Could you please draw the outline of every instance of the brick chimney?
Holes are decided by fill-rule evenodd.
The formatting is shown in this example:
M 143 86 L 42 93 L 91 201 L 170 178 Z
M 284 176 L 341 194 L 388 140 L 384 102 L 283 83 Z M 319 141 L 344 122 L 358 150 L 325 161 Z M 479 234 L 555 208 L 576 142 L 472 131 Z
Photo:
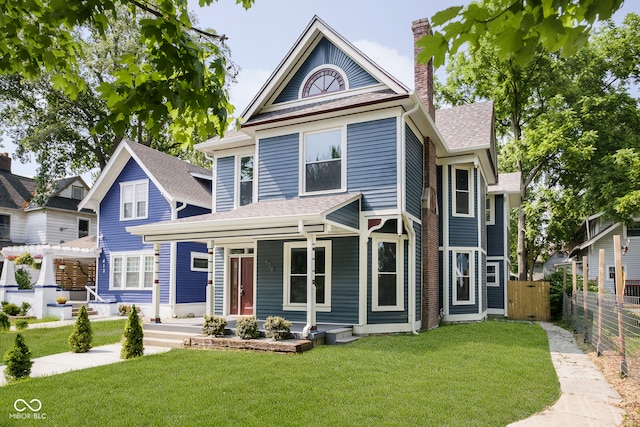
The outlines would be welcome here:
M 421 220 L 422 238 L 422 302 L 422 329 L 432 329 L 438 327 L 440 322 L 439 273 L 439 217 L 437 207 L 437 178 L 436 147 L 434 142 L 426 136 L 423 146 L 423 187 Z M 417 58 L 422 49 L 417 46 L 416 42 L 424 36 L 432 34 L 430 23 L 426 18 L 412 22 L 412 29 L 414 40 L 414 73 L 415 91 L 422 101 L 431 117 L 435 123 L 435 109 L 433 99 L 433 64 L 431 59 L 427 64 L 419 64 Z
M 432 35 L 432 30 L 429 22 L 427 18 L 418 20 L 412 22 L 412 29 L 414 40 L 414 91 L 418 94 L 433 120 L 435 121 L 435 109 L 433 99 L 433 61 L 431 60 L 427 63 L 418 63 L 417 58 L 422 49 L 417 46 L 417 41 L 426 35 Z
M 4 152 L 6 153 L 0 153 L 0 171 L 11 173 L 11 166 L 12 160 L 8 153 Z

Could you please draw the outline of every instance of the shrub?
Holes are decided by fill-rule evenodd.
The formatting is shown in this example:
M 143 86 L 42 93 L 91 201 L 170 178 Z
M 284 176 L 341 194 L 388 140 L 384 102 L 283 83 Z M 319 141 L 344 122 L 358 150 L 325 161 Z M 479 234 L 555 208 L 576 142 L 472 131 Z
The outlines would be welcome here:
M 256 317 L 252 316 L 253 317 L 247 317 L 241 318 L 237 320 L 236 329 L 237 336 L 243 339 L 252 339 L 259 338 L 261 334 L 258 328 L 258 323 Z
M 14 274 L 16 281 L 18 285 L 18 289 L 22 290 L 31 289 L 33 288 L 31 281 L 31 277 L 28 271 L 24 269 L 17 269 Z
M 10 329 L 10 323 L 9 318 L 7 314 L 3 312 L 0 312 L 0 330 L 6 331 Z
M 19 330 L 23 330 L 28 328 L 29 326 L 29 322 L 25 319 L 17 319 L 15 322 L 16 329 Z
M 227 324 L 226 318 L 220 316 L 212 315 L 210 316 L 205 316 L 202 330 L 204 334 L 216 336 L 220 336 L 224 335 L 225 328 Z
M 126 324 L 125 325 L 121 355 L 121 359 L 128 359 L 141 356 L 144 354 L 143 340 L 144 336 L 141 322 L 136 309 L 135 305 L 133 305 Z
M 3 360 L 5 364 L 5 377 L 9 383 L 18 380 L 28 378 L 31 372 L 32 363 L 30 351 L 27 346 L 22 335 L 19 332 L 16 336 L 14 346 L 5 353 Z
M 266 332 L 266 336 L 274 339 L 279 340 L 288 338 L 290 334 L 291 322 L 287 320 L 280 316 L 269 316 L 266 320 L 264 326 Z
M 12 303 L 8 303 L 2 306 L 2 308 L 4 313 L 5 313 L 9 316 L 17 316 L 20 312 L 20 308 L 16 305 Z
M 19 315 L 22 316 L 26 316 L 31 307 L 31 305 L 27 302 L 26 301 L 21 303 Z
M 92 334 L 93 334 L 87 311 L 84 305 L 82 305 L 79 310 L 77 319 L 74 326 L 74 329 L 68 338 L 68 343 L 71 347 L 71 351 L 75 353 L 83 353 L 91 349 Z

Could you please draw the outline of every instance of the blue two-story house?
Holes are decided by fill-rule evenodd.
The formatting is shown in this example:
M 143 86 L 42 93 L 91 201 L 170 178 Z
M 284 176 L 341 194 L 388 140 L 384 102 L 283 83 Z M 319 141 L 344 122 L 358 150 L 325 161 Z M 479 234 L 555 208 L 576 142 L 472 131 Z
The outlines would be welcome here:
M 410 91 L 316 16 L 244 112 L 242 128 L 196 146 L 214 160 L 211 213 L 171 218 L 166 221 L 123 224 L 128 232 L 141 237 L 145 247 L 196 242 L 207 245 L 208 260 L 204 309 L 205 313 L 223 315 L 256 315 L 260 320 L 276 314 L 306 324 L 305 331 L 321 323 L 353 326 L 355 333 L 405 332 L 434 328 L 442 321 L 483 320 L 491 312 L 505 314 L 505 299 L 493 301 L 488 291 L 487 274 L 504 290 L 509 258 L 503 253 L 490 259 L 488 251 L 495 234 L 505 249 L 507 214 L 495 215 L 498 200 L 506 199 L 508 190 L 487 191 L 498 183 L 492 103 L 486 103 L 435 112 L 433 105 L 433 72 L 430 64 L 416 64 L 416 91 Z M 427 20 L 414 21 L 413 30 L 416 39 L 430 31 Z M 505 228 L 501 233 L 489 233 L 487 219 L 491 213 L 492 226 Z M 162 304 L 162 292 L 157 292 L 152 307 Z M 156 307 L 150 317 L 161 316 Z M 178 276 L 175 288 L 183 286 Z

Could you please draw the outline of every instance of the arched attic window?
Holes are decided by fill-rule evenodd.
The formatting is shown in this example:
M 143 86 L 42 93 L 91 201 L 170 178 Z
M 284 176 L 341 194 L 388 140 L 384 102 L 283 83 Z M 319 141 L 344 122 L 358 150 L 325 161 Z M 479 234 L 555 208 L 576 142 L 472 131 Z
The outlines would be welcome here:
M 302 98 L 312 97 L 345 90 L 346 86 L 344 77 L 338 70 L 331 68 L 322 68 L 312 73 L 306 80 L 301 95 Z

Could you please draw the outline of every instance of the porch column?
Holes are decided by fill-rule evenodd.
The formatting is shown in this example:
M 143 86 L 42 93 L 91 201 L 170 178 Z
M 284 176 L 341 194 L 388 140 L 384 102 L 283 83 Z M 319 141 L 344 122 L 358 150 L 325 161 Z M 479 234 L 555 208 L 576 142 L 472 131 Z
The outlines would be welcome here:
M 315 259 L 316 237 L 314 234 L 307 237 L 307 326 L 310 326 L 311 331 L 317 329 L 316 320 L 316 297 L 315 274 Z
M 9 289 L 17 289 L 18 285 L 15 279 L 15 264 L 13 260 L 9 260 L 5 257 L 4 265 L 0 279 L 0 300 L 6 300 L 6 291 Z
M 153 323 L 161 323 L 160 314 L 160 285 L 159 281 L 160 259 L 160 243 L 154 243 L 154 276 L 152 292 L 152 318 L 149 320 Z
M 212 316 L 214 313 L 214 290 L 215 290 L 213 281 L 214 277 L 214 242 L 210 240 L 207 242 L 208 264 L 207 274 L 206 297 L 206 307 L 205 314 L 208 316 Z
M 38 279 L 35 284 L 39 286 L 50 285 L 57 285 L 56 281 L 55 272 L 55 268 L 54 255 L 50 253 L 45 253 L 44 252 Z

